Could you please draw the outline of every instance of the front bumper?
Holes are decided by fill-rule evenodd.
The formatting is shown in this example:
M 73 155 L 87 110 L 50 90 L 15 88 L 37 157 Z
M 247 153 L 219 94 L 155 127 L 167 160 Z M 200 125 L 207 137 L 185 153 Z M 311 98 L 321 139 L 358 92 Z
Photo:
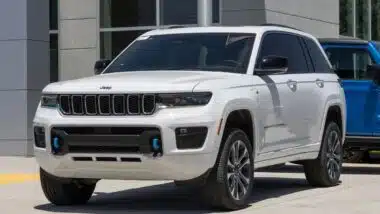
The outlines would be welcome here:
M 43 169 L 52 174 L 60 177 L 77 178 L 151 180 L 185 180 L 195 178 L 207 172 L 215 163 L 221 136 L 217 135 L 217 128 L 220 119 L 212 115 L 201 114 L 207 110 L 201 107 L 191 108 L 165 109 L 158 112 L 154 115 L 146 116 L 115 117 L 83 116 L 63 116 L 56 109 L 38 108 L 34 120 L 34 127 L 44 127 L 46 147 L 41 148 L 35 145 L 34 149 L 36 160 Z M 162 146 L 162 154 L 156 155 L 149 151 L 148 144 L 139 148 L 144 148 L 134 152 L 120 149 L 103 151 L 85 150 L 64 150 L 60 153 L 54 152 L 52 137 L 61 127 L 130 127 L 150 127 L 158 130 Z M 207 127 L 207 133 L 200 147 L 188 149 L 178 148 L 176 136 L 176 129 L 182 127 Z M 131 136 L 121 136 L 119 141 L 117 137 L 110 138 L 110 144 L 120 145 L 132 139 Z M 105 135 L 91 140 L 85 140 L 86 146 L 108 140 Z M 71 136 L 72 145 L 82 143 L 86 136 L 77 135 Z

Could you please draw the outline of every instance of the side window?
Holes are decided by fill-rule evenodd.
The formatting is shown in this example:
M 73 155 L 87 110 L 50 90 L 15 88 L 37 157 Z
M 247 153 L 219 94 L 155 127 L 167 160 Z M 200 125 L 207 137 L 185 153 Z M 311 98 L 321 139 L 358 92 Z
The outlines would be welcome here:
M 322 52 L 322 51 L 316 43 L 316 42 L 309 38 L 304 38 L 304 40 L 306 44 L 308 50 L 314 67 L 315 72 L 320 73 L 332 72 L 330 67 L 327 61 Z
M 276 33 L 269 33 L 264 37 L 261 45 L 261 49 L 259 55 L 256 65 L 259 66 L 261 61 L 263 57 L 271 55 L 283 56 L 288 58 L 288 64 L 289 68 L 288 73 L 305 73 L 309 72 L 306 60 L 303 49 L 299 40 L 297 36 L 288 34 Z
M 367 72 L 367 66 L 375 63 L 374 62 L 370 54 L 366 48 L 348 48 L 333 47 L 325 49 L 331 63 L 338 76 L 343 79 L 349 79 L 362 80 L 371 79 L 370 75 Z

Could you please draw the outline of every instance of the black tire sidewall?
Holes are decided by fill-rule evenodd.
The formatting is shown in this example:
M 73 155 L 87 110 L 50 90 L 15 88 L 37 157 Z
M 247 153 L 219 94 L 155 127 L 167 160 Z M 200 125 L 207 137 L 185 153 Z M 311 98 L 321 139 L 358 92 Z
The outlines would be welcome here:
M 320 159 L 321 168 L 324 175 L 323 175 L 328 181 L 331 185 L 337 184 L 339 181 L 341 175 L 343 164 L 343 148 L 342 135 L 339 126 L 334 122 L 329 122 L 325 130 L 323 137 L 322 146 L 319 159 Z M 340 142 L 340 148 L 339 148 L 341 152 L 341 160 L 339 165 L 340 171 L 339 169 L 339 174 L 335 180 L 332 180 L 328 174 L 327 162 L 328 160 L 327 156 L 328 148 L 328 138 L 331 131 L 337 131 L 339 140 Z
M 220 187 L 223 188 L 224 196 L 228 198 L 228 199 L 234 206 L 238 207 L 247 206 L 247 201 L 251 196 L 253 186 L 254 172 L 254 164 L 253 151 L 252 146 L 246 134 L 242 130 L 238 129 L 232 129 L 227 131 L 228 134 L 224 144 L 222 152 L 220 158 L 217 174 L 218 182 L 223 185 Z M 250 179 L 250 183 L 248 187 L 247 194 L 243 198 L 239 200 L 235 200 L 231 195 L 228 185 L 227 176 L 227 163 L 230 149 L 234 142 L 238 141 L 236 140 L 241 140 L 247 148 L 248 150 L 251 167 Z

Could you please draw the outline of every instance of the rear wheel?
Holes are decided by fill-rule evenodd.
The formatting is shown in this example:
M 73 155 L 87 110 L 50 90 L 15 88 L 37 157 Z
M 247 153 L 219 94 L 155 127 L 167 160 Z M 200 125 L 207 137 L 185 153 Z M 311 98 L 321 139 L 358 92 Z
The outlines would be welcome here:
M 305 161 L 304 166 L 305 174 L 308 181 L 312 186 L 327 187 L 337 185 L 339 181 L 342 169 L 343 157 L 342 135 L 339 126 L 333 121 L 331 121 L 326 124 L 326 126 L 318 159 L 307 161 Z
M 247 205 L 252 192 L 254 164 L 252 151 L 253 149 L 247 136 L 241 129 L 232 129 L 226 131 L 226 136 L 215 166 L 208 178 L 204 194 L 206 200 L 214 206 L 219 208 L 231 210 L 241 209 Z
M 89 183 L 81 182 L 78 180 L 64 180 L 49 174 L 41 168 L 40 170 L 40 179 L 42 188 L 45 195 L 48 200 L 52 203 L 56 205 L 78 205 L 85 204 L 91 197 L 95 189 L 96 183 Z

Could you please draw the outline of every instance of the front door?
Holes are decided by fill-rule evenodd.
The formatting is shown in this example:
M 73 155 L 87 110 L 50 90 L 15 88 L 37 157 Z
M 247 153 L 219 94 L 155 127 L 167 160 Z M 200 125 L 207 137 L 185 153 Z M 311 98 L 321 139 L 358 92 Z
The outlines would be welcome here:
M 377 109 L 379 104 L 380 94 L 380 89 L 378 85 L 374 84 L 370 76 L 367 72 L 367 65 L 375 63 L 369 50 L 366 45 L 326 45 L 324 48 L 328 56 L 330 61 L 339 77 L 341 78 L 346 97 L 347 119 L 347 136 L 372 136 L 374 132 L 380 131 L 380 118 L 377 113 Z
M 268 115 L 264 120 L 264 144 L 260 151 L 263 158 L 275 158 L 276 155 L 293 155 L 291 154 L 285 154 L 281 151 L 287 151 L 292 152 L 292 148 L 300 147 L 305 145 L 308 133 L 305 129 L 304 118 L 307 114 L 307 109 L 304 104 L 303 95 L 307 87 L 303 80 L 308 74 L 308 68 L 305 56 L 299 39 L 296 35 L 277 32 L 271 32 L 265 34 L 260 46 L 259 55 L 256 62 L 256 68 L 260 68 L 260 63 L 263 57 L 270 56 L 280 56 L 288 58 L 288 71 L 283 74 L 276 74 L 265 76 L 260 76 L 263 82 L 268 88 L 269 95 L 264 94 L 260 94 L 260 105 L 264 110 L 263 115 Z M 265 108 L 272 105 L 273 109 Z

